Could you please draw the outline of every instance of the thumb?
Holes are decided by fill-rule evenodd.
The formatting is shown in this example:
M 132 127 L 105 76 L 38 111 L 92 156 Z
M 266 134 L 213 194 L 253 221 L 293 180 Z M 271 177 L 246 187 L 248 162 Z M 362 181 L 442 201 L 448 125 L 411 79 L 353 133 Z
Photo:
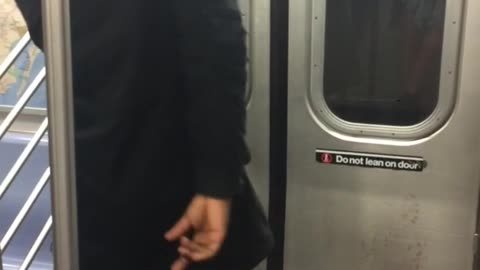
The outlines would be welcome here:
M 188 218 L 185 215 L 165 234 L 165 238 L 169 241 L 174 241 L 178 240 L 183 236 L 187 234 L 190 229 L 191 229 L 192 225 Z

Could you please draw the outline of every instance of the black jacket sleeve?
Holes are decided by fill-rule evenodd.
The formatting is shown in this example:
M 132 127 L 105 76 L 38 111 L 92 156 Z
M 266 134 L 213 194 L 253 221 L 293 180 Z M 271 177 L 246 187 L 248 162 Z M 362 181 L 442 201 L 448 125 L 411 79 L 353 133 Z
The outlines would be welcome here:
M 196 192 L 204 195 L 223 198 L 232 196 L 239 190 L 241 174 L 250 157 L 244 139 L 246 111 L 245 101 L 246 79 L 246 51 L 245 34 L 236 0 L 172 0 L 176 21 L 179 53 L 181 58 L 181 66 L 183 73 L 181 80 L 187 97 L 187 117 L 189 133 L 193 149 L 195 173 Z
M 31 36 L 32 40 L 36 46 L 43 50 L 43 41 L 42 18 L 42 11 L 41 0 L 15 0 L 16 3 L 25 21 L 26 21 L 27 27 Z

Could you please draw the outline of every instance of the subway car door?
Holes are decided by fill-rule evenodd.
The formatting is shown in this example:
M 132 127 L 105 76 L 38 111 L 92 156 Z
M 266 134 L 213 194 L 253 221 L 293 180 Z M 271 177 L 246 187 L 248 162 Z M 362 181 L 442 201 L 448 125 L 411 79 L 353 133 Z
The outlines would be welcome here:
M 270 92 L 269 80 L 270 72 L 269 68 L 270 58 L 270 41 L 269 37 L 270 27 L 270 16 L 269 0 L 242 0 L 238 1 L 242 15 L 244 27 L 247 32 L 248 63 L 247 68 L 248 81 L 246 94 L 247 106 L 247 142 L 251 156 L 251 161 L 247 168 L 247 172 L 250 179 L 265 210 L 268 210 L 269 192 L 269 134 L 270 108 L 269 104 Z M 257 269 L 261 270 L 266 269 L 266 263 L 262 263 Z
M 247 93 L 246 97 L 247 101 L 247 142 L 251 155 L 251 161 L 247 168 L 250 179 L 256 190 L 263 205 L 267 209 L 269 189 L 268 190 L 269 180 L 269 102 L 269 67 L 270 51 L 269 34 L 270 30 L 269 15 L 269 0 L 244 0 L 238 1 L 242 15 L 244 27 L 247 32 L 248 64 L 247 67 L 248 76 Z
M 479 185 L 480 142 L 480 75 L 480 34 L 480 1 L 472 0 L 291 0 L 289 29 L 288 166 L 285 247 L 285 270 L 471 270 L 473 265 Z

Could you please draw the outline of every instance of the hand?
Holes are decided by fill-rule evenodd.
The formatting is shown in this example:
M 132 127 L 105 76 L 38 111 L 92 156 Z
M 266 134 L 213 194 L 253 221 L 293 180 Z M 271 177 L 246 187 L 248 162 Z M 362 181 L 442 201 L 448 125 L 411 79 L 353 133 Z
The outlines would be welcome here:
M 229 222 L 230 208 L 230 200 L 225 200 L 210 198 L 202 195 L 198 195 L 193 198 L 184 215 L 171 230 L 167 232 L 165 236 L 168 241 L 176 241 L 180 240 L 180 246 L 178 250 L 180 254 L 180 258 L 173 263 L 171 270 L 182 270 L 187 269 L 189 262 L 200 262 L 208 260 L 216 256 L 220 249 L 226 237 Z M 193 239 L 188 239 L 186 235 L 191 233 Z

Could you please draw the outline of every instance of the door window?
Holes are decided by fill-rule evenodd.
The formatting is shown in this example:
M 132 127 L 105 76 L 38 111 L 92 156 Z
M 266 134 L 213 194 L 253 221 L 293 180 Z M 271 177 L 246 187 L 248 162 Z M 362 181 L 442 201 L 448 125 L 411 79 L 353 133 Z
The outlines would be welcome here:
M 381 125 L 410 126 L 421 122 L 431 115 L 438 103 L 441 72 L 445 9 L 445 0 L 326 0 L 326 7 L 324 77 L 323 86 L 325 100 L 330 110 L 338 117 L 350 122 Z

